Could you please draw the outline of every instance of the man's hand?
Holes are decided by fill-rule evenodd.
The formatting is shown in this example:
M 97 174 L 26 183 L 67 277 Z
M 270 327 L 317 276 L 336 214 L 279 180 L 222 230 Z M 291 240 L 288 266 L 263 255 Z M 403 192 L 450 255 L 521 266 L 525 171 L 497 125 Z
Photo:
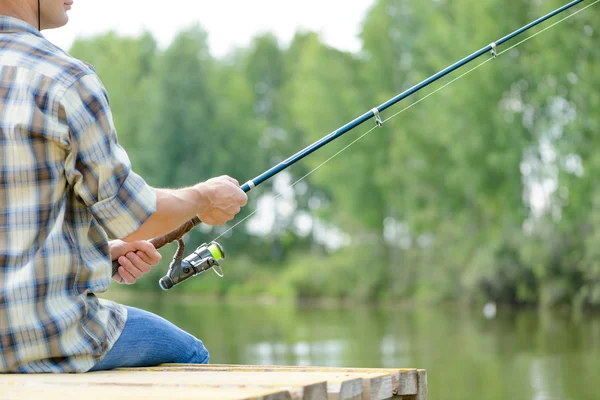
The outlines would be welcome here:
M 156 238 L 164 235 L 176 229 L 194 216 L 198 216 L 202 222 L 212 226 L 220 226 L 233 219 L 236 214 L 240 212 L 241 207 L 246 205 L 248 199 L 246 193 L 241 189 L 237 180 L 228 176 L 221 176 L 197 184 L 191 187 L 180 189 L 154 189 L 156 193 L 156 211 L 144 223 L 140 228 L 125 238 L 126 242 L 143 239 Z
M 118 259 L 120 266 L 117 273 L 113 277 L 114 280 L 123 284 L 132 284 L 144 274 L 150 271 L 152 267 L 158 264 L 161 259 L 161 255 L 149 241 L 138 241 L 126 242 L 119 240 L 109 242 L 110 253 L 112 262 Z
M 233 219 L 236 214 L 240 212 L 241 207 L 246 205 L 248 199 L 246 193 L 241 189 L 238 181 L 228 176 L 222 176 L 210 179 L 195 186 L 195 188 L 201 196 L 202 200 L 200 203 L 200 211 L 198 215 L 202 222 L 214 226 L 220 226 Z

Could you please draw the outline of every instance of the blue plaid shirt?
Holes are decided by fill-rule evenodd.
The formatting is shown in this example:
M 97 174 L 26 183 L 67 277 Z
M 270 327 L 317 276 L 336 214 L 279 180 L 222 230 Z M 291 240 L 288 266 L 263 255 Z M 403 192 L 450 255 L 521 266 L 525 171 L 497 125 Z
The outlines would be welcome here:
M 15 18 L 0 16 L 0 372 L 85 372 L 95 365 L 111 348 L 120 335 L 126 320 L 126 309 L 120 305 L 97 298 L 94 294 L 108 290 L 111 279 L 111 263 L 107 236 L 123 238 L 136 230 L 156 209 L 156 193 L 132 169 L 126 152 L 119 146 L 106 93 L 93 68 L 73 58 L 46 40 L 36 28 Z

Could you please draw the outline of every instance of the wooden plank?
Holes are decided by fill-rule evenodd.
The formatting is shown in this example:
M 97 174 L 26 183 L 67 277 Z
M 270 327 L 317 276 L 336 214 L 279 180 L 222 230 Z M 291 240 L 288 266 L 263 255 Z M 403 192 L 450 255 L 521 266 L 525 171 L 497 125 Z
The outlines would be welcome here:
M 163 365 L 158 367 L 127 369 L 78 375 L 29 375 L 25 376 L 7 375 L 13 379 L 13 385 L 17 381 L 30 381 L 35 377 L 33 382 L 52 383 L 59 385 L 111 385 L 171 387 L 192 386 L 197 389 L 238 389 L 287 390 L 292 400 L 309 400 L 325 398 L 331 400 L 388 399 L 395 393 L 398 398 L 414 400 L 427 400 L 427 376 L 425 370 L 405 369 L 348 368 L 284 366 L 213 365 Z M 327 398 L 322 396 L 325 388 Z M 156 376 L 155 372 L 161 372 L 160 377 Z
M 316 373 L 321 372 L 338 373 L 345 372 L 358 374 L 362 373 L 367 374 L 387 374 L 391 377 L 392 383 L 392 390 L 394 394 L 399 393 L 406 395 L 416 395 L 418 386 L 417 383 L 417 369 L 405 369 L 351 368 L 327 367 L 286 366 L 243 365 L 218 364 L 198 365 L 164 364 L 160 366 L 147 368 L 145 370 L 157 372 L 170 371 L 239 371 L 265 372 L 286 371 L 292 372 L 297 371 Z
M 418 370 L 409 370 L 405 371 L 399 371 L 399 380 L 398 384 L 395 389 L 394 394 L 401 395 L 414 395 L 418 393 Z
M 16 375 L 12 377 L 13 383 L 24 383 L 33 380 L 47 384 L 80 385 L 102 384 L 129 385 L 182 386 L 222 386 L 279 388 L 289 390 L 295 399 L 303 400 L 358 400 L 363 398 L 363 377 L 349 377 L 345 374 L 335 373 L 326 375 L 315 373 L 291 372 L 282 372 L 270 373 L 243 371 L 239 372 L 223 372 L 205 371 L 193 373 L 186 371 L 163 371 L 158 381 L 156 374 L 143 369 L 124 371 L 98 372 L 81 375 Z M 377 384 L 378 376 L 368 378 L 372 386 Z
M 333 371 L 321 370 L 310 368 L 298 369 L 292 368 L 288 369 L 284 368 L 262 369 L 259 370 L 246 368 L 219 367 L 213 368 L 209 366 L 193 365 L 180 366 L 155 367 L 139 369 L 122 369 L 119 371 L 133 371 L 160 372 L 161 374 L 181 372 L 189 373 L 202 371 L 202 375 L 213 373 L 225 373 L 229 374 L 238 373 L 262 375 L 271 375 L 273 380 L 278 381 L 283 376 L 293 374 L 299 374 L 305 377 L 309 376 L 316 379 L 326 380 L 328 384 L 328 393 L 334 393 L 339 389 L 336 384 L 346 380 L 361 379 L 363 388 L 363 400 L 379 400 L 388 399 L 393 396 L 392 378 L 389 373 L 377 371 L 359 372 Z
M 284 390 L 267 390 L 259 388 L 214 388 L 182 386 L 123 386 L 101 385 L 88 386 L 82 385 L 62 386 L 30 383 L 26 384 L 13 385 L 0 383 L 0 397 L 4 400 L 26 400 L 30 399 L 59 400 L 78 398 L 89 400 L 152 400 L 157 399 L 192 400 L 292 400 L 290 393 Z
M 417 369 L 411 368 L 396 369 L 390 368 L 357 368 L 323 367 L 291 366 L 255 365 L 214 364 L 200 365 L 164 364 L 164 365 L 148 368 L 155 371 L 178 370 L 186 370 L 190 371 L 199 370 L 225 371 L 238 370 L 243 370 L 262 371 L 266 372 L 273 371 L 294 371 L 317 372 L 348 372 L 359 373 L 363 372 L 370 373 L 385 373 L 390 374 L 394 393 L 402 393 L 406 395 L 417 394 Z M 400 378 L 402 374 L 404 374 L 402 381 Z
M 282 387 L 297 387 L 321 383 L 320 387 L 310 387 L 312 397 L 325 399 L 329 398 L 333 400 L 352 400 L 359 399 L 378 400 L 387 399 L 392 396 L 391 379 L 389 375 L 373 373 L 321 372 L 298 372 L 274 371 L 270 372 L 240 371 L 217 372 L 208 370 L 191 372 L 178 370 L 164 371 L 157 377 L 156 370 L 142 369 L 136 369 L 73 375 L 17 375 L 11 376 L 13 383 L 25 383 L 33 380 L 46 384 L 81 385 L 99 384 L 124 385 L 143 385 L 166 386 L 196 385 L 251 386 Z M 308 396 L 303 391 L 301 396 Z
M 393 397 L 394 399 L 401 400 L 427 400 L 427 375 L 426 370 L 419 369 L 421 370 L 417 370 L 417 394 L 413 395 L 403 395 L 399 394 Z
M 286 390 L 290 392 L 293 400 L 327 400 L 327 383 L 322 379 L 317 379 L 313 377 L 299 376 L 286 376 L 276 380 L 264 374 L 252 376 L 247 374 L 215 373 L 192 374 L 183 372 L 166 372 L 161 375 L 159 381 L 154 373 L 143 372 L 100 372 L 76 375 L 19 375 L 11 376 L 10 383 L 18 385 L 26 385 L 34 382 L 47 385 L 76 385 L 93 386 L 102 385 L 125 386 L 148 386 L 161 387 L 168 386 L 202 388 L 260 388 L 264 390 Z M 341 382 L 338 386 L 342 386 Z
M 418 369 L 418 387 L 417 400 L 427 400 L 427 374 L 426 370 L 422 369 Z
M 357 378 L 351 380 L 345 381 L 340 384 L 333 382 L 328 382 L 327 386 L 328 396 L 328 400 L 363 400 L 363 382 L 362 378 Z

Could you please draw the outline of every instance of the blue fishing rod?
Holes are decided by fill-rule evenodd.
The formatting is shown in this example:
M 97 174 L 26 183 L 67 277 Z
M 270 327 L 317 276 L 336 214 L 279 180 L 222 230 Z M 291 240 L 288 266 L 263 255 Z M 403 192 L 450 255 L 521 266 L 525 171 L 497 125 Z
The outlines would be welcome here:
M 530 29 L 584 1 L 585 0 L 576 0 L 530 23 L 508 35 L 466 57 L 418 84 L 408 89 L 400 94 L 377 107 L 371 110 L 326 136 L 255 178 L 249 181 L 240 188 L 246 192 L 248 192 L 257 186 L 276 175 L 307 156 L 372 118 L 374 118 L 378 126 L 382 127 L 383 123 L 379 113 L 403 100 L 456 70 L 464 66 L 477 59 L 490 51 L 493 57 L 497 57 L 497 48 L 501 45 Z
M 241 186 L 242 190 L 247 193 L 259 185 L 288 168 L 292 165 L 367 121 L 374 118 L 377 126 L 382 127 L 383 123 L 380 113 L 458 69 L 489 53 L 495 58 L 498 54 L 498 47 L 521 34 L 583 2 L 585 0 L 575 0 L 532 22 L 486 46 L 428 78 L 391 99 L 367 112 L 290 157 L 251 180 Z M 201 245 L 190 255 L 183 260 L 184 244 L 182 238 L 184 234 L 190 231 L 202 222 L 198 217 L 194 217 L 181 227 L 165 236 L 150 241 L 157 249 L 169 243 L 176 241 L 178 245 L 178 249 L 167 274 L 159 282 L 162 289 L 167 290 L 189 278 L 195 276 L 219 265 L 218 261 L 224 258 L 223 248 L 216 242 Z M 117 273 L 119 265 L 116 260 L 113 264 L 113 275 Z

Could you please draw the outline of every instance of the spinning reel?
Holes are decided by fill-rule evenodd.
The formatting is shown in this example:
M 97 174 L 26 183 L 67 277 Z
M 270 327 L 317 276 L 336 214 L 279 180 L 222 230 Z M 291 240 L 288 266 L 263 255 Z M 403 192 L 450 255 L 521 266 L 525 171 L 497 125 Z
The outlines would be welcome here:
M 224 276 L 222 270 L 218 262 L 224 258 L 225 254 L 222 246 L 214 241 L 208 244 L 204 244 L 200 246 L 191 254 L 184 259 L 183 258 L 185 243 L 184 245 L 183 236 L 201 223 L 200 219 L 196 216 L 181 226 L 176 230 L 164 236 L 150 240 L 150 242 L 157 250 L 168 244 L 174 242 L 178 243 L 177 251 L 169 267 L 167 274 L 159 280 L 160 287 L 164 290 L 168 290 L 188 279 L 203 273 L 212 268 L 220 277 Z M 120 265 L 117 259 L 112 263 L 112 275 L 117 274 Z
M 167 273 L 159 282 L 160 287 L 165 291 L 170 289 L 176 285 L 192 277 L 203 273 L 212 268 L 221 278 L 223 275 L 222 270 L 218 261 L 224 258 L 224 251 L 221 245 L 216 242 L 201 245 L 192 253 L 183 260 L 182 257 L 184 250 L 184 243 L 182 239 L 177 239 L 178 249 L 170 265 Z

